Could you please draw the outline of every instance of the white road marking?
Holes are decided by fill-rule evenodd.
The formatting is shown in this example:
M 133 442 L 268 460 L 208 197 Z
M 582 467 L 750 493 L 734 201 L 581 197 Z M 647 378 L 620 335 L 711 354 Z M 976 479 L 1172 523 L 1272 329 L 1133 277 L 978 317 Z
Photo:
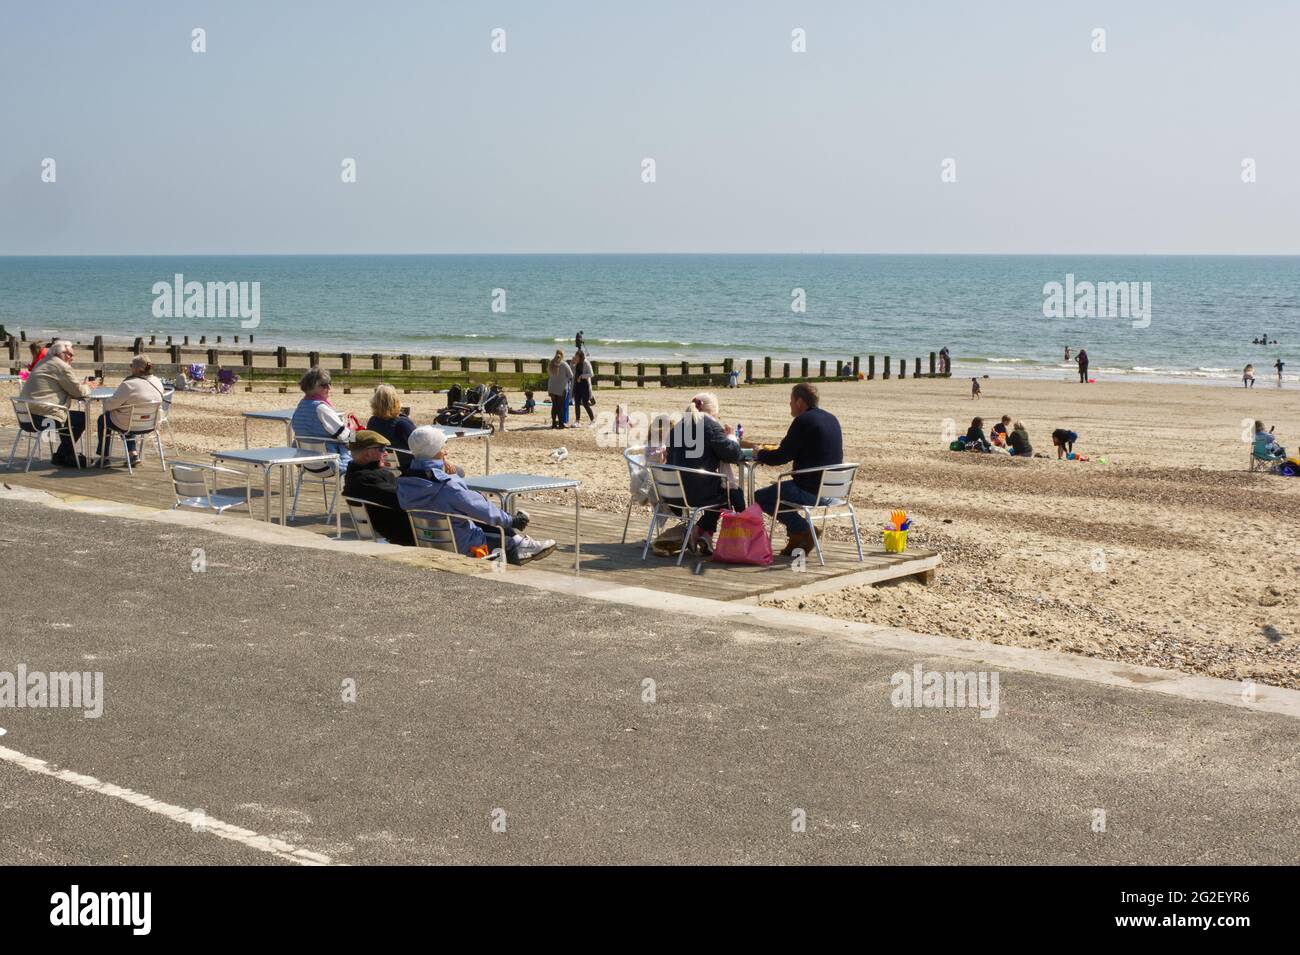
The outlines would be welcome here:
M 52 767 L 46 762 L 0 746 L 0 759 L 34 773 L 67 782 L 93 792 L 119 799 L 182 824 L 193 826 L 196 822 L 202 824 L 202 831 L 301 865 L 334 865 L 333 860 L 329 857 L 256 832 L 223 822 L 201 812 L 166 803 L 127 788 L 104 782 L 90 776 Z

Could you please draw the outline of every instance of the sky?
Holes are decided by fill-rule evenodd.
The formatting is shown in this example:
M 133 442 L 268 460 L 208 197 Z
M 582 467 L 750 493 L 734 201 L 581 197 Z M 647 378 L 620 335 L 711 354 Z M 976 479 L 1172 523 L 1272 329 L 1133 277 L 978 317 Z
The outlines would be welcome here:
M 71 254 L 669 252 L 1300 254 L 1299 2 L 1140 2 L 799 2 L 564 0 L 509 2 L 224 0 L 220 1 L 0 3 L 0 255 Z M 206 53 L 192 52 L 194 28 L 206 31 Z M 343 160 L 356 160 L 356 182 L 342 182 Z M 806 31 L 806 53 L 791 50 L 795 29 Z M 492 52 L 494 29 L 505 30 L 505 52 Z M 54 159 L 55 182 L 41 181 L 45 159 Z M 642 181 L 644 159 L 654 159 L 655 182 Z M 1243 182 L 1243 160 L 1254 160 L 1255 182 Z M 1105 29 L 1105 52 L 1094 52 L 1096 29 Z

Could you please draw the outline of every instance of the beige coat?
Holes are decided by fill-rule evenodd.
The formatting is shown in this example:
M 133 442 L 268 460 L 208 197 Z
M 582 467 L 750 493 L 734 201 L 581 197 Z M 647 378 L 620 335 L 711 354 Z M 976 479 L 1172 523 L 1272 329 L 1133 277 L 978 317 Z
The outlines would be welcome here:
M 163 397 L 163 384 L 157 377 L 151 375 L 146 377 L 130 376 L 123 380 L 116 389 L 113 395 L 104 402 L 104 411 L 109 414 L 114 426 L 124 430 L 130 423 L 126 407 L 134 406 L 136 410 L 143 411 L 147 405 L 161 404 Z
M 73 399 L 88 397 L 91 388 L 84 382 L 83 377 L 61 358 L 50 355 L 38 364 L 30 373 L 20 392 L 20 397 L 31 402 L 30 408 L 33 413 L 54 419 L 62 423 L 67 421 L 68 409 Z

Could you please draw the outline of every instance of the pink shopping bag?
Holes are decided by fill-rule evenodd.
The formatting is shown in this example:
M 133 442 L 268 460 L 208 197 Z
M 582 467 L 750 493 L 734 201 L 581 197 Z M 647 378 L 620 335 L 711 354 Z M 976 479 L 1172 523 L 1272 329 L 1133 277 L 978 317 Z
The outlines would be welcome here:
M 742 511 L 722 513 L 714 547 L 712 559 L 717 562 L 766 566 L 772 563 L 772 552 L 762 510 L 757 504 L 752 504 Z

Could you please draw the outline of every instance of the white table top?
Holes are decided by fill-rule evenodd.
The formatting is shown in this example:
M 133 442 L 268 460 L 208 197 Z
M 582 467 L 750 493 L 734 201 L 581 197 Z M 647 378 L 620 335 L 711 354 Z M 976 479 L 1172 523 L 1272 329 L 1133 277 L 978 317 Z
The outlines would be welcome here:
M 581 482 L 575 479 L 527 474 L 500 473 L 500 474 L 476 476 L 465 478 L 466 484 L 469 488 L 480 492 L 505 493 L 512 494 L 551 490 L 556 490 L 580 487 Z
M 464 437 L 468 438 L 489 437 L 494 433 L 489 429 L 475 428 L 468 428 L 435 424 L 429 426 L 441 431 L 449 438 L 457 438 Z
M 337 454 L 319 454 L 307 452 L 300 449 L 286 446 L 280 447 L 238 449 L 215 451 L 210 453 L 215 460 L 232 461 L 263 466 L 271 466 L 283 464 L 302 464 L 339 459 Z
M 291 420 L 294 414 L 296 409 L 291 408 L 289 409 L 281 409 L 261 411 L 246 411 L 242 412 L 243 417 L 265 420 L 277 420 L 284 421 Z

